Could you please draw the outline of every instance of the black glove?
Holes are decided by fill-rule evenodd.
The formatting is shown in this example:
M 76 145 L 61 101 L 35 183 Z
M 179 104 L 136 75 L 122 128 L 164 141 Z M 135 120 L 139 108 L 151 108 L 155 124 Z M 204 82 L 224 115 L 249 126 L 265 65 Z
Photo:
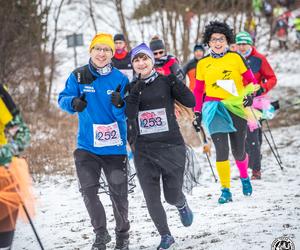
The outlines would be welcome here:
M 271 102 L 271 104 L 274 108 L 274 110 L 279 110 L 280 108 L 279 100 L 278 100 Z
M 80 97 L 77 97 L 73 98 L 71 105 L 74 110 L 78 112 L 82 112 L 85 109 L 87 105 L 87 101 L 85 99 L 85 93 L 82 93 Z
M 201 128 L 202 117 L 202 113 L 198 112 L 195 112 L 195 118 L 193 122 L 193 125 L 196 131 L 196 132 L 200 132 Z
M 243 106 L 245 107 L 252 106 L 253 102 L 253 95 L 248 95 L 244 97 L 243 102 Z
M 167 76 L 168 80 L 169 83 L 171 87 L 172 87 L 178 83 L 179 81 L 179 79 L 173 74 L 171 74 Z
M 144 89 L 146 85 L 144 81 L 141 78 L 141 74 L 139 74 L 139 75 L 136 82 L 130 91 L 130 93 L 140 95 L 143 90 Z
M 124 106 L 124 102 L 120 94 L 121 87 L 120 83 L 114 92 L 112 92 L 111 97 L 111 101 L 114 106 L 118 108 L 120 108 Z

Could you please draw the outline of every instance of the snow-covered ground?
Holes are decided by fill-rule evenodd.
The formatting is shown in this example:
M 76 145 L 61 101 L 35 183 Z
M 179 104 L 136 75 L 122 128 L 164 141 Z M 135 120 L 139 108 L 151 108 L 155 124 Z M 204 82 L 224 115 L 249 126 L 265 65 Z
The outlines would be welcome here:
M 237 169 L 232 163 L 232 182 L 233 202 L 228 204 L 220 205 L 216 202 L 220 194 L 219 183 L 214 183 L 206 158 L 197 150 L 202 174 L 199 181 L 200 185 L 193 190 L 187 197 L 195 216 L 193 225 L 188 228 L 182 226 L 176 209 L 165 202 L 170 228 L 180 250 L 189 249 L 199 250 L 204 249 L 236 249 L 240 250 L 257 249 L 271 249 L 272 240 L 283 235 L 290 237 L 294 242 L 296 249 L 300 248 L 300 168 L 297 164 L 300 160 L 299 152 L 300 148 L 300 124 L 289 127 L 279 128 L 272 130 L 276 142 L 284 165 L 284 171 L 280 170 L 266 142 L 263 143 L 262 180 L 253 181 L 254 192 L 251 197 L 243 197 Z M 87 212 L 78 189 L 76 177 L 63 176 L 46 176 L 39 183 L 35 183 L 35 190 L 38 198 L 37 211 L 34 223 L 46 250 L 58 249 L 75 250 L 90 250 L 94 236 Z M 66 48 L 64 36 L 74 32 L 84 33 L 84 46 L 77 49 L 79 65 L 85 64 L 88 59 L 87 48 L 93 33 L 90 21 L 82 20 L 74 26 L 74 16 L 82 10 L 81 5 L 71 6 L 67 5 L 63 10 L 62 22 L 64 27 L 57 50 L 61 64 L 59 68 L 53 92 L 58 93 L 63 87 L 65 80 L 74 67 L 73 50 Z M 133 194 L 129 194 L 129 218 L 131 223 L 130 238 L 130 250 L 144 249 L 153 250 L 158 245 L 160 238 L 149 216 L 141 190 L 138 185 Z M 278 74 L 278 85 L 271 95 L 273 99 L 281 98 L 284 102 L 291 97 L 299 97 L 300 76 L 299 72 L 300 64 L 299 58 L 300 52 L 296 50 L 285 52 L 272 51 L 268 56 L 271 64 Z M 33 250 L 40 249 L 30 226 L 19 221 L 15 235 L 13 250 Z M 114 222 L 111 203 L 106 195 L 101 194 L 101 198 L 106 208 L 109 232 L 114 237 Z M 108 27 L 99 25 L 102 31 L 116 33 L 118 30 L 112 30 Z M 114 249 L 114 240 L 108 245 L 108 249 Z
M 222 205 L 217 204 L 219 193 L 219 184 L 213 181 L 210 170 L 204 156 L 199 153 L 201 166 L 203 173 L 200 178 L 200 185 L 193 190 L 192 194 L 187 195 L 190 206 L 193 210 L 195 216 L 193 225 L 188 228 L 182 226 L 176 209 L 170 205 L 165 204 L 171 230 L 178 244 L 178 249 L 261 249 L 270 249 L 272 241 L 276 238 L 284 235 L 292 238 L 297 250 L 300 246 L 300 169 L 298 165 L 300 145 L 300 124 L 292 127 L 277 129 L 273 131 L 284 166 L 284 171 L 281 171 L 269 149 L 267 143 L 263 143 L 262 180 L 253 181 L 254 191 L 252 197 L 243 197 L 237 169 L 232 163 L 232 181 L 233 203 Z M 35 225 L 46 249 L 89 249 L 94 237 L 87 213 L 77 187 L 77 182 L 75 178 L 67 178 L 63 176 L 58 176 L 46 178 L 34 186 L 39 197 L 39 203 L 37 209 L 37 215 L 34 220 Z M 130 207 L 129 216 L 131 222 L 130 239 L 130 250 L 145 249 L 155 249 L 160 239 L 148 214 L 141 190 L 137 187 L 134 193 L 129 196 Z M 17 227 L 13 249 L 17 250 L 22 249 L 34 250 L 39 248 L 32 231 L 29 225 L 20 222 Z M 101 195 L 107 212 L 108 230 L 113 236 L 114 232 L 114 221 L 110 201 L 106 195 Z M 113 249 L 114 243 L 108 244 L 108 249 Z

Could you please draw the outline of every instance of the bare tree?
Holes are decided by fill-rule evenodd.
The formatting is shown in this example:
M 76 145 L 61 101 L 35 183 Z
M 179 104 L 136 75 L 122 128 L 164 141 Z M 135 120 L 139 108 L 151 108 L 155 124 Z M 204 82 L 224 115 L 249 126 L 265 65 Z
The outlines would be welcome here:
M 55 52 L 57 40 L 58 28 L 58 23 L 61 12 L 61 10 L 65 0 L 61 0 L 59 4 L 56 8 L 56 10 L 54 16 L 54 27 L 53 38 L 51 46 L 50 63 L 49 85 L 48 92 L 47 103 L 49 106 L 51 97 L 52 90 L 53 80 L 56 67 L 56 59 L 55 61 L 56 56 Z
M 123 8 L 123 0 L 114 0 L 114 2 L 118 16 L 120 22 L 120 26 L 123 34 L 127 42 L 129 50 L 130 48 L 131 50 L 130 42 L 127 29 L 127 24 L 124 13 Z
M 92 20 L 93 25 L 95 33 L 96 35 L 97 33 L 97 28 L 95 19 L 94 14 L 92 3 L 92 0 L 89 0 L 89 13 Z

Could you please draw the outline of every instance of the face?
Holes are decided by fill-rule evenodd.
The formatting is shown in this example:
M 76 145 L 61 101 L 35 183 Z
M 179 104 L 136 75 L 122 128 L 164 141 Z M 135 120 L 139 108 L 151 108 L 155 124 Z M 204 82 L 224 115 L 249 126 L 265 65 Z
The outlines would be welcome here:
M 118 50 L 124 49 L 126 47 L 126 43 L 124 41 L 120 40 L 116 40 L 115 43 L 115 49 Z
M 152 61 L 148 56 L 144 55 L 143 55 L 135 58 L 132 63 L 133 65 L 134 70 L 137 74 L 137 75 L 141 74 L 141 78 L 145 78 L 149 76 L 152 70 L 154 65 L 153 65 Z
M 238 49 L 238 45 L 234 43 L 235 44 L 230 44 L 230 50 L 233 51 L 237 51 Z
M 101 68 L 105 66 L 111 62 L 111 59 L 113 55 L 111 48 L 107 45 L 101 44 L 96 44 L 92 49 L 90 53 L 90 56 L 92 61 L 96 66 Z
M 155 59 L 159 59 L 163 56 L 165 55 L 165 50 L 161 49 L 153 51 L 154 57 Z
M 194 51 L 194 57 L 198 60 L 202 58 L 204 54 L 205 53 L 201 50 L 198 50 Z
M 213 33 L 210 38 L 209 45 L 212 50 L 216 53 L 219 54 L 225 52 L 225 50 L 228 46 L 227 40 L 225 35 L 220 33 Z
M 238 52 L 242 54 L 242 55 L 246 53 L 250 48 L 251 50 L 251 45 L 247 44 L 239 44 L 237 45 L 238 49 Z

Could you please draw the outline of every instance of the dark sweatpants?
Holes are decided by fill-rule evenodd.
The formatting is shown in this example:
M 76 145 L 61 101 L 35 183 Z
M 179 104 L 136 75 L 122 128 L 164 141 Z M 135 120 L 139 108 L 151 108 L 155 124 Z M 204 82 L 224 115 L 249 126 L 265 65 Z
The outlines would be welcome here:
M 116 236 L 122 238 L 128 238 L 129 225 L 128 216 L 128 196 L 127 173 L 127 155 L 96 155 L 84 150 L 76 149 L 74 152 L 75 164 L 80 186 L 80 191 L 83 197 L 85 205 L 88 211 L 91 221 L 95 233 L 102 233 L 107 230 L 106 219 L 106 213 L 98 195 L 98 191 L 100 186 L 99 181 L 101 174 L 101 170 L 103 169 L 107 182 L 109 186 L 110 198 L 112 202 L 113 211 L 116 222 L 116 229 L 115 227 Z
M 11 249 L 7 247 L 9 247 L 13 244 L 12 243 L 14 235 L 14 230 L 7 232 L 0 232 L 0 249 L 4 248 L 7 249 Z
M 231 116 L 233 123 L 234 127 L 238 130 L 236 132 L 226 133 L 216 133 L 211 135 L 214 145 L 216 149 L 216 161 L 224 161 L 228 160 L 229 156 L 229 152 L 228 133 L 230 138 L 231 150 L 233 155 L 235 159 L 235 160 L 242 161 L 246 158 L 245 151 L 245 143 L 247 128 L 247 122 L 246 120 L 239 117 L 230 112 L 229 112 Z
M 183 179 L 185 166 L 186 154 L 185 145 L 161 145 L 157 147 L 148 146 L 150 147 L 145 146 L 142 148 L 137 147 L 134 156 L 134 160 L 138 178 L 143 191 L 149 213 L 160 235 L 170 234 L 170 232 L 167 221 L 167 217 L 161 201 L 160 180 L 162 176 L 162 181 L 165 200 L 170 204 L 179 207 L 184 205 L 185 201 L 185 197 L 182 191 Z
M 248 153 L 249 157 L 249 168 L 253 169 L 251 170 L 260 171 L 261 169 L 261 152 L 262 136 L 262 132 L 261 128 L 258 128 L 251 132 L 248 127 L 246 142 L 246 152 Z

